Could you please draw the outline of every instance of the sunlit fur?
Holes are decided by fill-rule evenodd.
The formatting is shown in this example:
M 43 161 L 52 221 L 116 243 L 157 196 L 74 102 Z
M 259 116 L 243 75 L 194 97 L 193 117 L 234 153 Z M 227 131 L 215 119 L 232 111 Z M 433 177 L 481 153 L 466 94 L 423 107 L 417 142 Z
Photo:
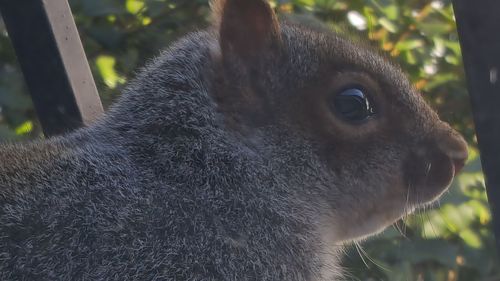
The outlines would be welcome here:
M 230 39 L 226 49 L 220 49 L 218 28 L 191 34 L 181 39 L 144 68 L 106 115 L 94 125 L 65 136 L 27 144 L 3 145 L 0 150 L 0 280 L 340 280 L 342 274 L 338 262 L 345 243 L 362 239 L 381 230 L 412 210 L 435 199 L 445 190 L 453 176 L 450 151 L 458 153 L 461 160 L 466 154 L 465 145 L 460 137 L 438 118 L 409 83 L 401 70 L 381 57 L 333 33 L 320 32 L 281 22 L 279 36 L 262 37 L 258 34 L 248 34 L 258 39 L 279 40 L 255 45 L 259 50 L 235 51 Z M 379 110 L 377 118 L 355 125 L 339 119 L 328 105 L 329 98 L 350 79 L 367 84 Z M 443 169 L 420 169 L 430 163 Z

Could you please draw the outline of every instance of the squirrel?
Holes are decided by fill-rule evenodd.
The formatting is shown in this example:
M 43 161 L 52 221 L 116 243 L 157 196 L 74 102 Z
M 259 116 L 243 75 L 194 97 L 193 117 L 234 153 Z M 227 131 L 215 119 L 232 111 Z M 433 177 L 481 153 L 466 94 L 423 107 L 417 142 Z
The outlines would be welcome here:
M 266 0 L 220 0 L 212 2 L 215 24 L 205 30 L 192 33 L 180 39 L 146 66 L 126 88 L 116 103 L 94 124 L 63 136 L 42 140 L 0 146 L 0 280 L 340 280 L 343 274 L 340 262 L 344 246 L 379 232 L 403 216 L 436 200 L 448 187 L 453 177 L 463 166 L 467 157 L 467 143 L 430 108 L 399 67 L 377 52 L 332 31 L 321 30 L 279 20 Z

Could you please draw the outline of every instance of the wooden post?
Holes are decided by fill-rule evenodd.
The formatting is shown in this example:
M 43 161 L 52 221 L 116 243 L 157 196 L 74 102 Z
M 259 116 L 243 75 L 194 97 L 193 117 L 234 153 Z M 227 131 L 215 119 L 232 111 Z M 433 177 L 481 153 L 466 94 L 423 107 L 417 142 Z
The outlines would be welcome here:
M 487 188 L 488 197 L 493 216 L 493 222 L 494 232 L 496 236 L 498 253 L 500 253 L 500 1 L 494 0 L 473 1 L 469 0 L 453 0 L 454 7 L 467 80 L 468 88 L 471 100 L 479 148 L 481 153 L 481 160 Z
M 0 9 L 23 72 L 44 132 L 48 136 L 60 134 L 73 130 L 83 125 L 89 124 L 101 115 L 103 110 L 97 91 L 67 0 L 0 0 Z

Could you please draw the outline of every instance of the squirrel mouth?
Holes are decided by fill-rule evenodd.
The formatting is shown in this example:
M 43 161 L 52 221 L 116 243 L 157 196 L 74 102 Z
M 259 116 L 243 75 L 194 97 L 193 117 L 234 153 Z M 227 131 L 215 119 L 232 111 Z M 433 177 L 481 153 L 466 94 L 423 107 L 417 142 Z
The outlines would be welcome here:
M 434 201 L 436 199 L 449 187 L 454 177 L 462 168 L 464 164 L 462 163 L 455 163 L 446 155 L 439 151 L 430 151 L 424 155 L 418 155 L 412 152 L 409 159 L 412 159 L 403 166 L 405 181 L 412 194 L 415 194 L 416 204 L 423 204 Z
M 465 161 L 461 160 L 462 161 L 453 161 L 454 176 L 455 176 L 463 169 L 465 165 Z

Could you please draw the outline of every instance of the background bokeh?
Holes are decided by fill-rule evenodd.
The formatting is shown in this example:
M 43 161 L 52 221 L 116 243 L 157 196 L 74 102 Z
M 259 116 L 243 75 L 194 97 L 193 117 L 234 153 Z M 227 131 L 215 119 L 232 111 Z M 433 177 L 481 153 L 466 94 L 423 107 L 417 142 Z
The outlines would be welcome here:
M 271 2 L 281 17 L 310 22 L 321 21 L 333 29 L 367 41 L 381 49 L 400 64 L 423 95 L 441 115 L 466 137 L 471 149 L 470 158 L 464 172 L 455 181 L 453 186 L 436 207 L 428 209 L 399 222 L 380 235 L 348 249 L 344 264 L 350 274 L 349 280 L 467 281 L 478 280 L 491 281 L 500 280 L 500 275 L 491 226 L 491 216 L 488 207 L 466 89 L 461 55 L 452 8 L 449 0 L 438 1 L 420 0 L 276 0 Z M 145 62 L 174 40 L 187 32 L 207 26 L 210 20 L 210 11 L 206 0 L 69 0 L 105 108 L 119 95 L 124 85 Z M 42 137 L 41 130 L 5 28 L 1 23 L 0 28 L 0 141 L 19 141 Z

